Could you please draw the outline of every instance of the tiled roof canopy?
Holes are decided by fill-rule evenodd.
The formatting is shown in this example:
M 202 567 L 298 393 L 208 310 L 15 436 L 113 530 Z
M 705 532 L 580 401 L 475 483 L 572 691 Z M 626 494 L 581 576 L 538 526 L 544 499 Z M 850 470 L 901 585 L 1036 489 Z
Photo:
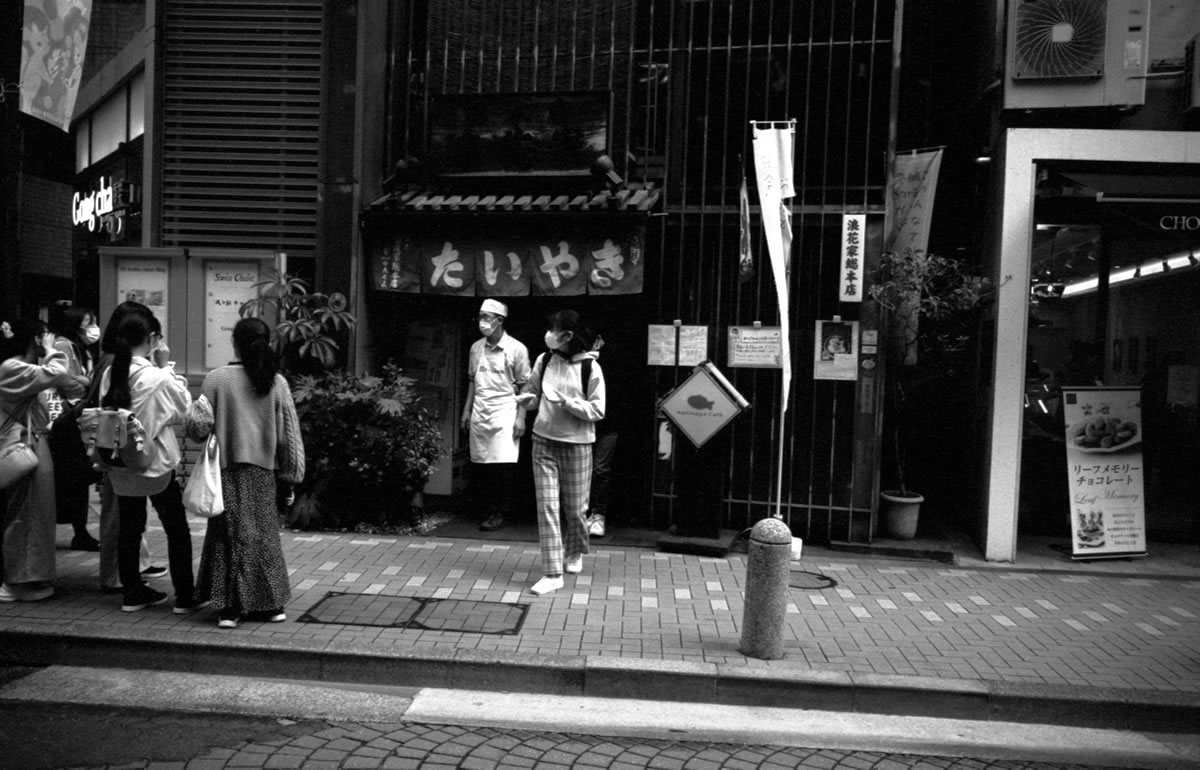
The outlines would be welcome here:
M 372 211 L 429 212 L 446 211 L 466 212 L 471 211 L 559 212 L 564 211 L 619 211 L 632 213 L 651 211 L 661 197 L 661 190 L 653 185 L 638 189 L 622 189 L 615 192 L 603 191 L 596 193 L 554 194 L 489 194 L 482 192 L 475 194 L 451 194 L 428 189 L 391 192 L 373 201 L 368 208 Z

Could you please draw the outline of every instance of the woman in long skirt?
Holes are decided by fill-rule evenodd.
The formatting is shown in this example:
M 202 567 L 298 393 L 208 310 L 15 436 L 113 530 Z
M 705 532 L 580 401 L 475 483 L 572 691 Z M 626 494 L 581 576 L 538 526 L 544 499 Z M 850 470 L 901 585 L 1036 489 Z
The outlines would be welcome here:
M 289 497 L 292 485 L 303 479 L 305 460 L 298 420 L 288 383 L 277 371 L 267 325 L 257 318 L 240 319 L 233 330 L 233 344 L 238 361 L 208 373 L 200 390 L 212 409 L 211 432 L 216 435 L 220 453 L 224 513 L 208 521 L 199 570 L 197 597 L 211 602 L 218 611 L 218 627 L 235 628 L 246 619 L 281 623 L 287 618 L 284 609 L 291 597 L 289 578 L 281 546 L 277 497 Z M 189 421 L 188 436 L 197 440 L 208 435 L 203 415 Z

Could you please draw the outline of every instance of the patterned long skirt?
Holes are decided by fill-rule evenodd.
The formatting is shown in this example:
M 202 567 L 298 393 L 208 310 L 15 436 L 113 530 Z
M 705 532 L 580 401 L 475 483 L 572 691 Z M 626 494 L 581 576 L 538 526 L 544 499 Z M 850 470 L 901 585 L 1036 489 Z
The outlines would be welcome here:
M 281 545 L 274 472 L 256 465 L 235 464 L 220 472 L 225 513 L 209 520 L 202 550 L 195 597 L 201 601 L 210 600 L 215 610 L 233 610 L 241 613 L 264 612 L 285 607 L 291 597 L 289 577 Z

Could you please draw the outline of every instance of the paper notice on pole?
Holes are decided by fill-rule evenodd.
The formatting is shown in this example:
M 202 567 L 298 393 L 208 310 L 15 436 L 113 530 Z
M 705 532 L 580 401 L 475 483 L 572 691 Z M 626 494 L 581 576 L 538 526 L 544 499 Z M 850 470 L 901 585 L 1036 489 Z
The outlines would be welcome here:
M 653 366 L 694 366 L 707 359 L 708 326 L 699 325 L 685 325 L 681 326 L 653 324 L 648 326 L 647 349 L 647 364 Z M 675 338 L 678 329 L 678 344 Z

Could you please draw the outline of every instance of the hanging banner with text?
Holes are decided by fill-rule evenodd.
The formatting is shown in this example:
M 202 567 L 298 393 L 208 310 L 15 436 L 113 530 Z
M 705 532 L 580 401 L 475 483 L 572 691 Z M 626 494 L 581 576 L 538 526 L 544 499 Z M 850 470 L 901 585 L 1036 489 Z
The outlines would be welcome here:
M 20 78 L 20 111 L 69 132 L 78 91 L 82 78 L 93 0 L 75 0 L 57 3 L 26 0 L 24 8 Z
M 577 221 L 548 223 L 535 227 L 490 229 L 445 227 L 436 229 L 417 227 L 406 228 L 404 233 L 372 238 L 371 271 L 373 288 L 387 291 L 464 296 L 506 297 L 535 295 L 558 296 L 638 294 L 643 290 L 645 247 L 645 224 L 613 221 L 585 223 Z
M 1066 454 L 1071 511 L 1072 555 L 1076 560 L 1146 554 L 1144 491 L 1144 466 L 1141 448 L 1142 440 L 1141 395 L 1139 387 L 1102 387 L 1066 387 L 1062 388 L 1066 436 Z
M 896 156 L 891 183 L 887 189 L 886 204 L 885 250 L 901 254 L 908 252 L 923 253 L 927 248 L 942 154 L 941 149 L 926 152 L 901 154 Z
M 756 178 L 764 238 L 767 245 L 776 291 L 780 317 L 781 342 L 782 396 L 781 411 L 786 413 L 790 399 L 792 370 L 790 344 L 788 337 L 790 304 L 789 280 L 792 238 L 790 199 L 795 195 L 793 176 L 795 124 L 793 119 L 781 127 L 771 122 L 751 121 Z

